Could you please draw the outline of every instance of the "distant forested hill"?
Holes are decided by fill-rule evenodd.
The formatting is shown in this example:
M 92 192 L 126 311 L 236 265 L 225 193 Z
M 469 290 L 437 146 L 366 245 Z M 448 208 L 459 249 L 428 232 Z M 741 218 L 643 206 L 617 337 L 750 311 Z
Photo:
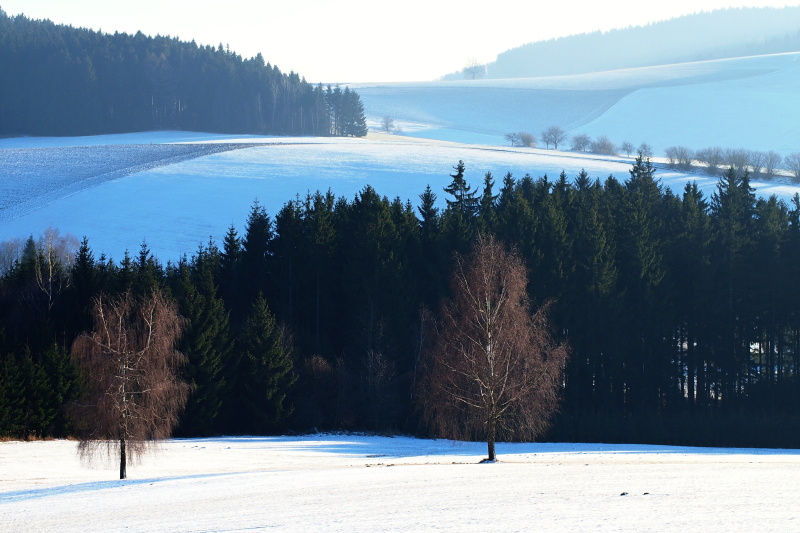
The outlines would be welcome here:
M 168 129 L 222 132 L 298 135 L 366 135 L 366 126 L 359 96 L 348 88 L 314 86 L 294 72 L 287 74 L 266 62 L 260 55 L 247 60 L 222 47 L 200 46 L 168 37 L 121 34 L 112 35 L 18 16 L 10 17 L 0 9 L 0 135 L 80 135 Z
M 694 14 L 652 24 L 604 32 L 595 32 L 529 43 L 499 54 L 495 62 L 486 65 L 486 76 L 490 78 L 514 78 L 577 74 L 618 69 L 787 52 L 800 51 L 800 6 L 779 8 L 747 8 L 719 10 Z M 461 79 L 466 76 L 461 72 L 445 76 L 445 79 Z

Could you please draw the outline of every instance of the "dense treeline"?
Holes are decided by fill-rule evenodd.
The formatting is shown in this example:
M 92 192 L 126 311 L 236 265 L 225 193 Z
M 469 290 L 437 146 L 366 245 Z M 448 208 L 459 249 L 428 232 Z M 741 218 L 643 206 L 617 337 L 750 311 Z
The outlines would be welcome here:
M 63 435 L 71 430 L 63 408 L 80 395 L 81 384 L 66 355 L 76 334 L 89 328 L 91 297 L 101 292 L 145 294 L 156 287 L 172 296 L 189 323 L 180 348 L 190 360 L 184 372 L 194 389 L 180 426 L 180 434 L 258 433 L 290 429 L 359 429 L 425 433 L 415 402 L 419 350 L 426 340 L 422 309 L 435 312 L 447 289 L 454 252 L 466 252 L 479 232 L 491 233 L 520 252 L 530 273 L 528 291 L 535 305 L 553 299 L 550 315 L 557 337 L 572 347 L 564 384 L 563 407 L 549 438 L 595 441 L 625 441 L 724 445 L 799 446 L 800 437 L 800 200 L 756 199 L 747 175 L 725 174 L 709 199 L 691 183 L 678 195 L 660 185 L 649 162 L 639 158 L 625 181 L 591 179 L 587 173 L 558 179 L 505 176 L 500 185 L 487 173 L 482 187 L 470 188 L 460 162 L 445 192 L 444 208 L 430 187 L 421 194 L 418 208 L 400 199 L 389 200 L 367 186 L 352 200 L 321 192 L 290 201 L 272 218 L 256 202 L 241 235 L 231 226 L 222 244 L 209 243 L 176 264 L 161 265 L 143 244 L 139 254 L 116 263 L 104 257 L 95 258 L 85 239 L 68 269 L 62 269 L 50 248 L 30 240 L 20 260 L 0 281 L 1 320 L 0 433 Z
M 82 135 L 165 129 L 266 134 L 364 136 L 367 130 L 360 97 L 348 88 L 314 86 L 294 72 L 286 74 L 265 61 L 261 55 L 247 60 L 223 47 L 200 46 L 168 37 L 121 34 L 112 35 L 17 16 L 9 17 L 0 9 L 0 124 L 0 135 Z

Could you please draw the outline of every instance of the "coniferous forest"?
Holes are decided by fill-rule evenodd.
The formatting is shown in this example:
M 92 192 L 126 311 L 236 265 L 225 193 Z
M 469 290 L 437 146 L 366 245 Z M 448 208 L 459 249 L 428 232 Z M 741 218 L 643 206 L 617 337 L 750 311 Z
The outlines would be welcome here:
M 437 313 L 441 299 L 446 296 L 455 252 L 466 253 L 479 233 L 490 233 L 522 254 L 529 273 L 528 293 L 535 306 L 549 301 L 553 335 L 570 346 L 560 411 L 547 438 L 561 440 L 709 445 L 798 447 L 800 437 L 800 197 L 789 203 L 756 197 L 747 176 L 727 171 L 709 198 L 690 183 L 678 194 L 661 186 L 649 161 L 639 159 L 625 178 L 593 179 L 584 171 L 579 176 L 494 178 L 490 173 L 476 188 L 465 182 L 463 163 L 455 165 L 450 185 L 443 190 L 425 189 L 415 201 L 385 198 L 368 185 L 353 199 L 322 192 L 288 201 L 278 213 L 268 213 L 255 202 L 241 234 L 232 225 L 222 243 L 208 242 L 176 263 L 161 264 L 143 242 L 138 252 L 116 260 L 94 254 L 86 237 L 73 257 L 30 239 L 21 257 L 0 279 L 0 434 L 14 437 L 70 435 L 74 429 L 69 413 L 84 387 L 68 355 L 75 337 L 91 328 L 91 301 L 99 293 L 145 295 L 156 289 L 175 301 L 187 321 L 179 347 L 189 360 L 182 373 L 193 389 L 178 429 L 180 435 L 261 434 L 281 431 L 358 430 L 429 435 L 416 404 L 420 349 L 426 343 L 425 313 Z
M 313 85 L 293 72 L 287 74 L 265 61 L 261 54 L 246 60 L 220 44 L 217 48 L 184 42 L 171 37 L 119 34 L 111 35 L 18 16 L 10 17 L 0 9 L 0 116 L 0 135 L 40 135 L 59 136 L 86 135 L 170 129 L 207 132 L 330 136 L 364 136 L 368 132 L 359 95 L 348 88 Z

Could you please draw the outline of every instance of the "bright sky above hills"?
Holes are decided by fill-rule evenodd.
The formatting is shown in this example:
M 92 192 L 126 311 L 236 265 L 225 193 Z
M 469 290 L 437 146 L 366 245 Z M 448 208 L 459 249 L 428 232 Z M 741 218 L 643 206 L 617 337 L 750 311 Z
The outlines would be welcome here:
M 500 0 L 477 2 L 458 0 L 404 0 L 400 2 L 382 2 L 374 0 L 224 0 L 0 0 L 0 7 L 10 15 L 24 14 L 29 17 L 103 31 L 168 35 L 203 45 L 223 44 L 244 57 L 251 57 L 260 52 L 265 59 L 285 72 L 295 71 L 311 82 L 335 83 L 432 80 L 461 69 L 471 57 L 482 63 L 493 61 L 498 53 L 525 43 L 580 33 L 642 25 L 691 13 L 731 7 L 778 7 L 798 5 L 799 1 L 763 0 L 671 0 L 667 2 L 652 2 L 639 0 L 563 0 L 555 2 L 534 2 L 530 0 Z

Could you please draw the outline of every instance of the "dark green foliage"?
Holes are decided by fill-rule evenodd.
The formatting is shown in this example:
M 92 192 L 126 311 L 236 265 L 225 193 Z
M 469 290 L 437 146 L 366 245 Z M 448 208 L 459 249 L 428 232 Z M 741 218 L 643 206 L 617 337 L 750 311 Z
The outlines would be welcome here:
M 191 266 L 184 262 L 180 264 L 173 283 L 173 294 L 179 306 L 179 311 L 188 321 L 178 349 L 188 357 L 183 371 L 191 388 L 189 398 L 178 429 L 183 435 L 209 435 L 218 432 L 217 419 L 220 413 L 225 385 L 223 364 L 232 349 L 229 330 L 228 313 L 221 298 L 217 294 L 213 271 L 218 261 L 218 251 L 213 246 L 199 251 Z
M 78 381 L 77 374 L 66 353 L 58 346 L 54 345 L 46 349 L 39 361 L 35 360 L 31 350 L 26 346 L 19 357 L 7 353 L 0 363 L 0 434 L 17 438 L 39 437 L 64 433 L 66 422 L 61 411 L 66 403 L 76 398 L 78 393 Z
M 800 195 L 788 205 L 774 198 L 756 199 L 746 175 L 724 174 L 710 199 L 689 183 L 679 196 L 660 186 L 653 165 L 640 157 L 623 183 L 611 176 L 602 181 L 582 172 L 572 180 L 505 176 L 498 192 L 491 174 L 485 175 L 481 194 L 468 185 L 463 162 L 456 166 L 442 203 L 430 186 L 421 193 L 417 207 L 401 199 L 389 200 L 367 185 L 351 200 L 320 192 L 290 200 L 271 220 L 259 203 L 253 205 L 242 235 L 231 225 L 220 252 L 211 242 L 189 258 L 164 268 L 143 245 L 135 258 L 127 254 L 118 263 L 103 256 L 95 259 L 85 239 L 66 275 L 67 284 L 52 306 L 36 283 L 36 240 L 18 263 L 0 279 L 0 409 L 0 435 L 69 435 L 72 429 L 63 409 L 80 389 L 62 350 L 85 328 L 92 295 L 166 286 L 188 320 L 181 348 L 190 360 L 184 371 L 195 387 L 180 426 L 183 435 L 326 429 L 421 431 L 412 393 L 418 376 L 418 356 L 425 341 L 420 315 L 447 294 L 453 252 L 462 251 L 479 231 L 489 232 L 515 248 L 526 263 L 532 302 L 554 301 L 550 314 L 557 341 L 567 340 L 572 351 L 565 375 L 563 408 L 550 436 L 562 439 L 729 445 L 800 446 L 796 432 L 778 429 L 800 421 Z M 330 89 L 330 98 L 344 98 L 345 90 Z
M 447 242 L 448 247 L 460 253 L 466 253 L 477 231 L 477 216 L 479 211 L 481 199 L 477 197 L 477 189 L 472 189 L 465 178 L 465 165 L 463 161 L 459 161 L 455 168 L 455 174 L 451 174 L 452 182 L 444 190 L 452 198 L 446 198 L 447 207 L 442 218 L 442 224 L 443 234 Z
M 112 35 L 17 16 L 12 18 L 0 12 L 0 123 L 0 135 L 81 135 L 166 129 L 267 134 L 363 136 L 367 133 L 363 106 L 357 93 L 345 87 L 334 101 L 321 85 L 314 86 L 293 72 L 287 74 L 265 61 L 261 55 L 247 59 L 221 47 L 202 46 L 168 37 L 118 33 Z
M 242 415 L 246 413 L 246 419 L 242 421 L 242 430 L 258 433 L 273 431 L 281 427 L 293 410 L 286 397 L 291 387 L 297 379 L 293 369 L 292 350 L 284 328 L 280 326 L 269 309 L 263 296 L 259 295 L 254 302 L 250 313 L 245 323 L 237 348 L 241 353 L 239 380 Z
M 272 222 L 263 206 L 256 201 L 251 207 L 251 211 L 247 220 L 244 238 L 242 240 L 241 258 L 239 271 L 240 275 L 248 283 L 239 285 L 239 293 L 236 305 L 248 309 L 258 293 L 267 294 L 270 265 L 270 253 L 269 246 L 273 238 Z

